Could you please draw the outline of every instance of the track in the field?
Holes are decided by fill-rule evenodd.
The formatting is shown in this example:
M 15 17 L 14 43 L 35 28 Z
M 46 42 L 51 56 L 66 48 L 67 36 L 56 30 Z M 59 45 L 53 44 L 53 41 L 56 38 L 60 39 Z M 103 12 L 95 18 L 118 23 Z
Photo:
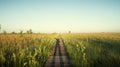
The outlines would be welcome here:
M 70 67 L 69 61 L 66 53 L 65 47 L 63 43 L 61 38 L 57 38 L 59 39 L 56 39 L 56 43 L 53 49 L 52 54 L 46 62 L 44 66 L 45 67 Z

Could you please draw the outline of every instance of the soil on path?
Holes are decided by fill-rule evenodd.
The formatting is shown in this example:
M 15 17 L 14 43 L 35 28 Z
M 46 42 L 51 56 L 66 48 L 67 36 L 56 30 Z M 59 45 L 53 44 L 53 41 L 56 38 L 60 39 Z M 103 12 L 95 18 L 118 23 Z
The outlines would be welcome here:
M 65 47 L 61 38 L 57 38 L 56 41 L 56 43 L 54 47 L 53 48 L 52 54 L 46 62 L 44 66 L 45 67 L 70 67 L 69 59 L 68 58 L 66 52 Z

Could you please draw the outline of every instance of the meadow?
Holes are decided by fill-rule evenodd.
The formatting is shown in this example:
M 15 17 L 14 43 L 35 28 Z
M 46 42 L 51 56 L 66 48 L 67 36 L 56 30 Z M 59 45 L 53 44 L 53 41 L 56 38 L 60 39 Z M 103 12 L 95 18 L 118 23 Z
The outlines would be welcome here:
M 52 48 L 55 43 L 55 38 L 54 40 L 55 35 L 51 34 L 21 34 L 23 35 L 19 34 L 8 34 L 2 35 L 1 33 L 0 38 L 0 67 L 43 67 L 43 66 L 45 62 L 48 58 L 51 52 Z
M 75 34 L 69 33 L 71 34 L 60 34 L 64 43 L 67 52 L 68 58 L 69 56 L 70 63 L 72 67 L 120 67 L 120 33 L 83 33 Z M 51 53 L 52 49 L 55 44 L 56 40 L 54 39 L 58 37 L 58 34 L 1 34 L 0 37 L 0 67 L 43 67 L 44 64 L 49 57 Z
M 120 67 L 120 33 L 85 33 L 81 34 L 63 34 L 62 36 L 64 43 L 66 47 L 67 52 L 71 63 L 72 67 Z

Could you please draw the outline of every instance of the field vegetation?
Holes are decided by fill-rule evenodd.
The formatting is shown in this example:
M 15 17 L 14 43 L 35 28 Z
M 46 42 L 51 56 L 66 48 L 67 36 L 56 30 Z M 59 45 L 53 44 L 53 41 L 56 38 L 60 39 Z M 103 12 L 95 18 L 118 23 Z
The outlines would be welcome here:
M 0 67 L 43 67 L 43 65 L 48 58 L 51 52 L 53 46 L 55 42 L 55 38 L 54 40 L 55 35 L 51 34 L 4 34 L 2 35 L 1 33 L 0 38 Z
M 85 33 L 83 34 L 62 34 L 62 37 L 65 44 L 68 55 L 71 63 L 72 67 L 120 67 L 120 33 Z
M 74 34 L 70 33 L 68 34 L 62 34 L 60 35 L 62 38 L 65 45 L 66 50 L 72 67 L 120 67 L 120 33 L 88 33 Z M 18 34 L 1 34 L 0 37 L 0 67 L 43 67 L 44 64 L 50 55 L 53 47 L 55 44 L 55 38 L 59 37 L 58 36 L 57 34 L 25 34 L 22 33 Z

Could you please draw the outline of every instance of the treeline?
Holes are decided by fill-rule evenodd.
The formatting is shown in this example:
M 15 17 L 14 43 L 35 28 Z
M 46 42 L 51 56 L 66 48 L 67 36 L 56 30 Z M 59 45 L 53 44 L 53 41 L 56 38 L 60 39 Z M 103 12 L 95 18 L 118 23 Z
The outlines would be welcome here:
M 20 30 L 19 32 L 12 31 L 14 32 L 8 33 L 5 29 L 2 33 L 1 31 L 2 27 L 1 29 L 1 23 L 0 25 L 0 31 L 1 33 L 0 34 L 32 34 L 33 33 L 32 29 L 30 29 L 25 32 L 22 31 L 24 30 Z
M 32 34 L 33 33 L 32 29 L 30 29 L 25 32 L 22 30 L 21 30 L 18 32 L 12 31 L 14 32 L 8 33 L 8 32 L 4 30 L 4 31 L 0 33 L 2 34 Z

